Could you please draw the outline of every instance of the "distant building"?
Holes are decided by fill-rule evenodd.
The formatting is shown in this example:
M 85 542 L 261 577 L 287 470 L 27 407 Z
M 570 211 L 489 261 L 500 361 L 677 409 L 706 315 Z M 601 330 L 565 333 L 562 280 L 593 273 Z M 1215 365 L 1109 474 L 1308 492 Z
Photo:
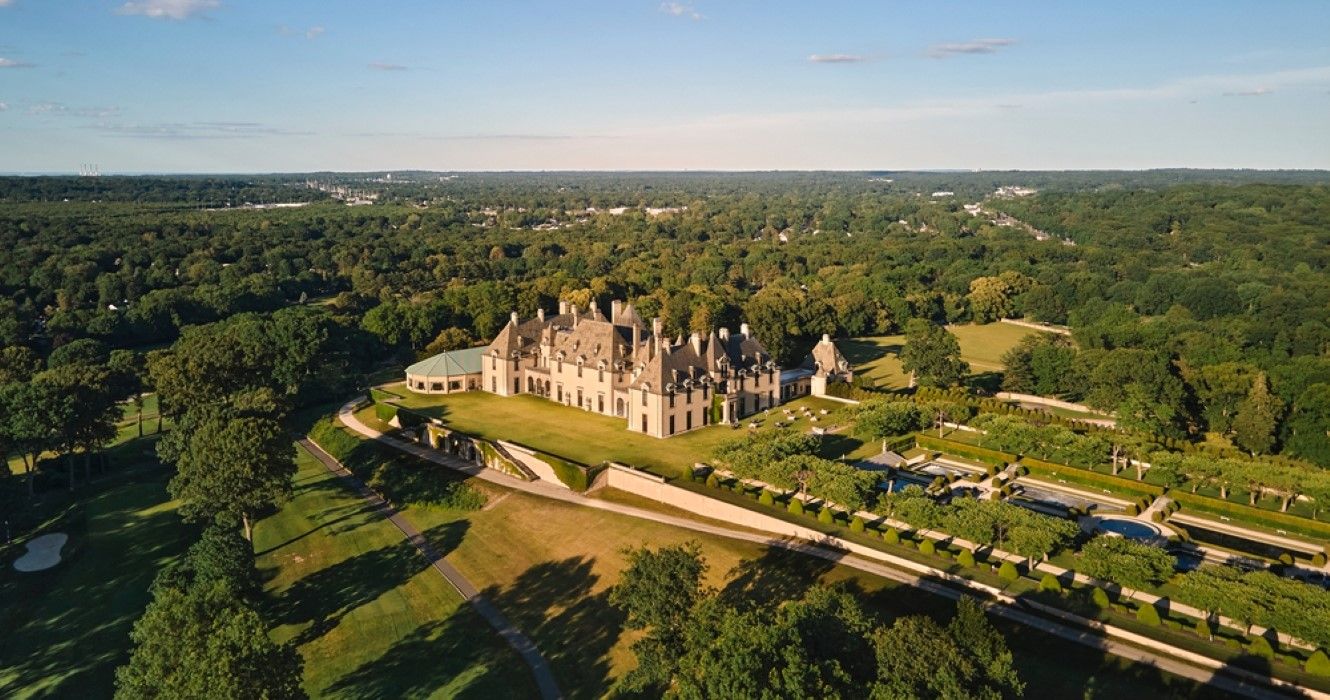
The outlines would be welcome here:
M 406 371 L 406 380 L 408 388 L 419 393 L 435 394 L 467 391 L 481 388 L 482 372 L 482 356 L 486 348 L 482 347 L 475 347 L 441 353 L 409 366 Z

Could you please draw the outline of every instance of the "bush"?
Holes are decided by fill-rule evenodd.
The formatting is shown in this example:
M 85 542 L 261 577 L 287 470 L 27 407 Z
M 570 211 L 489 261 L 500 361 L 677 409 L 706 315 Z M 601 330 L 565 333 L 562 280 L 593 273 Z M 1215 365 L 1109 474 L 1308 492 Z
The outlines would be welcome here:
M 759 505 L 772 506 L 775 501 L 770 491 L 763 489 L 758 498 Z
M 898 531 L 894 528 L 888 528 L 883 535 L 885 541 L 889 544 L 900 544 L 900 537 Z
M 834 517 L 832 511 L 829 507 L 823 506 L 819 511 L 817 518 L 820 523 L 827 524 L 834 524 Z
M 1326 651 L 1322 649 L 1316 649 L 1309 657 L 1305 663 L 1304 670 L 1311 675 L 1323 677 L 1330 677 L 1330 657 L 1328 657 Z
M 1194 629 L 1195 633 L 1199 636 L 1204 638 L 1209 639 L 1213 636 L 1213 629 L 1209 622 L 1206 619 L 1202 618 L 1197 620 Z
M 710 488 L 717 488 L 720 486 L 720 482 L 714 473 L 713 474 L 709 474 L 705 482 L 705 485 Z
M 396 405 L 387 403 L 375 403 L 375 415 L 380 421 L 389 422 L 397 415 L 398 410 Z
M 852 532 L 861 533 L 865 531 L 865 524 L 860 516 L 856 515 L 850 520 L 849 528 Z
M 1009 561 L 1003 561 L 998 570 L 998 576 L 1002 579 L 1008 582 L 1013 582 L 1020 578 L 1018 568 Z
M 925 538 L 919 542 L 918 548 L 921 553 L 929 555 L 932 555 L 936 553 L 936 546 L 932 540 Z
M 1106 610 L 1110 607 L 1111 602 L 1107 592 L 1103 589 L 1098 587 L 1093 587 L 1091 595 L 1091 599 L 1094 605 L 1102 610 Z
M 1153 604 L 1143 603 L 1138 608 L 1136 614 L 1137 620 L 1143 624 L 1150 626 L 1160 626 L 1161 620 L 1158 611 Z
M 1061 584 L 1057 577 L 1050 573 L 1045 573 L 1042 577 L 1039 586 L 1039 590 L 1054 593 L 1059 593 L 1063 590 Z
M 1140 511 L 1139 507 L 1135 504 L 1129 504 L 1125 509 L 1126 514 L 1132 516 L 1139 515 Z
M 589 486 L 589 470 L 585 467 L 545 453 L 539 453 L 535 455 L 550 466 L 560 481 L 574 491 L 585 492 Z M 686 471 L 691 472 L 691 468 Z
M 1263 636 L 1254 636 L 1249 639 L 1247 646 L 1247 651 L 1250 655 L 1270 661 L 1274 661 L 1275 652 L 1268 639 Z
M 958 563 L 965 567 L 971 567 L 975 566 L 976 562 L 974 555 L 969 549 L 962 549 L 957 556 Z
M 802 502 L 797 498 L 792 498 L 787 508 L 788 512 L 795 515 L 803 515 L 805 511 Z
M 1156 523 L 1162 523 L 1164 520 L 1164 513 L 1160 511 L 1156 511 L 1151 514 L 1151 520 Z
M 1294 558 L 1292 553 L 1285 551 L 1280 554 L 1278 558 L 1278 562 L 1283 565 L 1288 566 L 1292 566 L 1294 563 Z
M 1312 559 L 1311 562 L 1313 566 L 1319 568 L 1324 566 L 1327 562 L 1327 557 L 1326 553 L 1322 551 L 1315 554 Z

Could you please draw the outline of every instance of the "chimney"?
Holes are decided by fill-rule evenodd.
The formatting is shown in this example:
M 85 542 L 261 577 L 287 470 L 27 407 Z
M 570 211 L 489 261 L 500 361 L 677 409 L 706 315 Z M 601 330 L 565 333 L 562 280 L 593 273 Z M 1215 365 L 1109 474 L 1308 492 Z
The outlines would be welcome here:
M 510 313 L 510 321 L 512 325 L 516 326 L 518 323 L 518 314 L 515 310 Z
M 638 353 L 641 343 L 641 328 L 640 324 L 632 324 L 632 352 L 634 361 L 639 360 Z
M 653 337 L 652 341 L 656 352 L 660 352 L 661 348 L 662 324 L 659 317 L 654 317 L 652 320 L 652 329 Z
M 823 333 L 821 342 L 829 344 L 831 341 L 829 334 L 827 334 Z
M 739 334 L 746 338 L 750 337 L 750 329 L 748 323 L 741 323 L 740 327 Z
M 718 334 L 721 342 L 728 341 L 730 334 L 728 328 L 724 327 L 720 327 Z
M 622 309 L 622 301 L 616 299 L 611 301 L 611 312 L 610 321 L 613 323 L 617 321 Z
M 580 320 L 580 308 L 575 304 L 571 304 L 571 312 L 573 317 L 572 326 L 574 328 L 576 328 Z
M 589 304 L 589 310 L 588 315 L 593 319 L 597 318 L 598 312 L 598 305 L 596 300 L 592 298 Z
M 691 334 L 691 335 L 689 340 L 695 354 L 700 357 L 702 353 L 702 349 L 701 345 L 702 341 L 701 335 L 695 332 Z
M 545 312 L 543 308 L 539 308 L 537 311 L 537 319 L 541 322 L 545 322 Z
M 568 306 L 568 302 L 561 299 L 559 302 L 559 314 L 562 315 L 569 313 Z

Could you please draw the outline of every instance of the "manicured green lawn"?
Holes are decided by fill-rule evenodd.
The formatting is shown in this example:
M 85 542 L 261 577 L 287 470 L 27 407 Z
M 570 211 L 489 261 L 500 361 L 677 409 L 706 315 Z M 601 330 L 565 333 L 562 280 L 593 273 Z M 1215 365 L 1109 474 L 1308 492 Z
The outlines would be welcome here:
M 108 697 L 112 694 L 114 669 L 127 660 L 130 648 L 128 633 L 150 599 L 148 588 L 160 567 L 189 544 L 188 530 L 181 525 L 165 489 L 166 470 L 136 471 L 132 480 L 114 478 L 117 484 L 87 494 L 82 502 L 85 521 L 76 518 L 70 532 L 73 557 L 47 572 L 19 574 L 7 559 L 0 564 L 0 697 Z
M 277 626 L 273 634 L 278 641 L 295 640 L 305 660 L 305 687 L 313 697 L 532 697 L 536 692 L 528 668 L 384 517 L 371 511 L 305 451 L 300 450 L 294 497 L 279 512 L 257 523 L 254 544 Z M 465 521 L 442 510 L 434 522 L 417 525 L 447 552 L 455 548 L 467 530 Z
M 609 460 L 648 469 L 670 476 L 677 475 L 683 467 L 708 460 L 715 447 L 723 441 L 742 435 L 745 428 L 735 429 L 725 426 L 710 426 L 661 440 L 629 431 L 625 420 L 588 412 L 529 395 L 502 397 L 478 391 L 446 395 L 408 395 L 399 403 L 440 419 L 457 430 L 488 439 L 504 439 L 590 465 Z M 806 397 L 785 405 L 797 411 L 798 406 L 805 405 L 815 411 L 825 409 L 830 412 L 815 424 L 799 417 L 790 427 L 806 431 L 812 425 L 830 427 L 848 422 L 845 404 L 815 397 Z M 862 445 L 851 438 L 827 439 L 829 447 L 838 450 L 834 456 L 855 451 Z M 784 417 L 778 409 L 767 416 L 758 415 L 750 419 L 761 422 L 761 430 L 772 429 L 773 422 Z
M 997 372 L 1003 369 L 1001 357 L 1025 337 L 1040 332 L 1025 327 L 1000 323 L 951 325 L 947 327 L 958 339 L 962 359 L 970 364 L 973 373 Z M 857 375 L 873 378 L 878 385 L 890 388 L 904 388 L 908 386 L 908 374 L 901 369 L 898 354 L 904 342 L 904 335 L 893 335 L 850 339 L 837 342 L 849 361 L 854 365 Z

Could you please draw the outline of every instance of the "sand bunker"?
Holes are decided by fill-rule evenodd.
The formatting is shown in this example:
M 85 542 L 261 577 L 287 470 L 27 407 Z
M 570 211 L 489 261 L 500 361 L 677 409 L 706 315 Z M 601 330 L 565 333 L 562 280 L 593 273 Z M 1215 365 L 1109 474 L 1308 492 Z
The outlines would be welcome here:
M 15 569 L 21 572 L 33 572 L 48 569 L 58 564 L 61 560 L 60 552 L 69 537 L 63 533 L 51 533 L 34 538 L 26 543 L 27 552 L 16 560 L 13 565 Z

